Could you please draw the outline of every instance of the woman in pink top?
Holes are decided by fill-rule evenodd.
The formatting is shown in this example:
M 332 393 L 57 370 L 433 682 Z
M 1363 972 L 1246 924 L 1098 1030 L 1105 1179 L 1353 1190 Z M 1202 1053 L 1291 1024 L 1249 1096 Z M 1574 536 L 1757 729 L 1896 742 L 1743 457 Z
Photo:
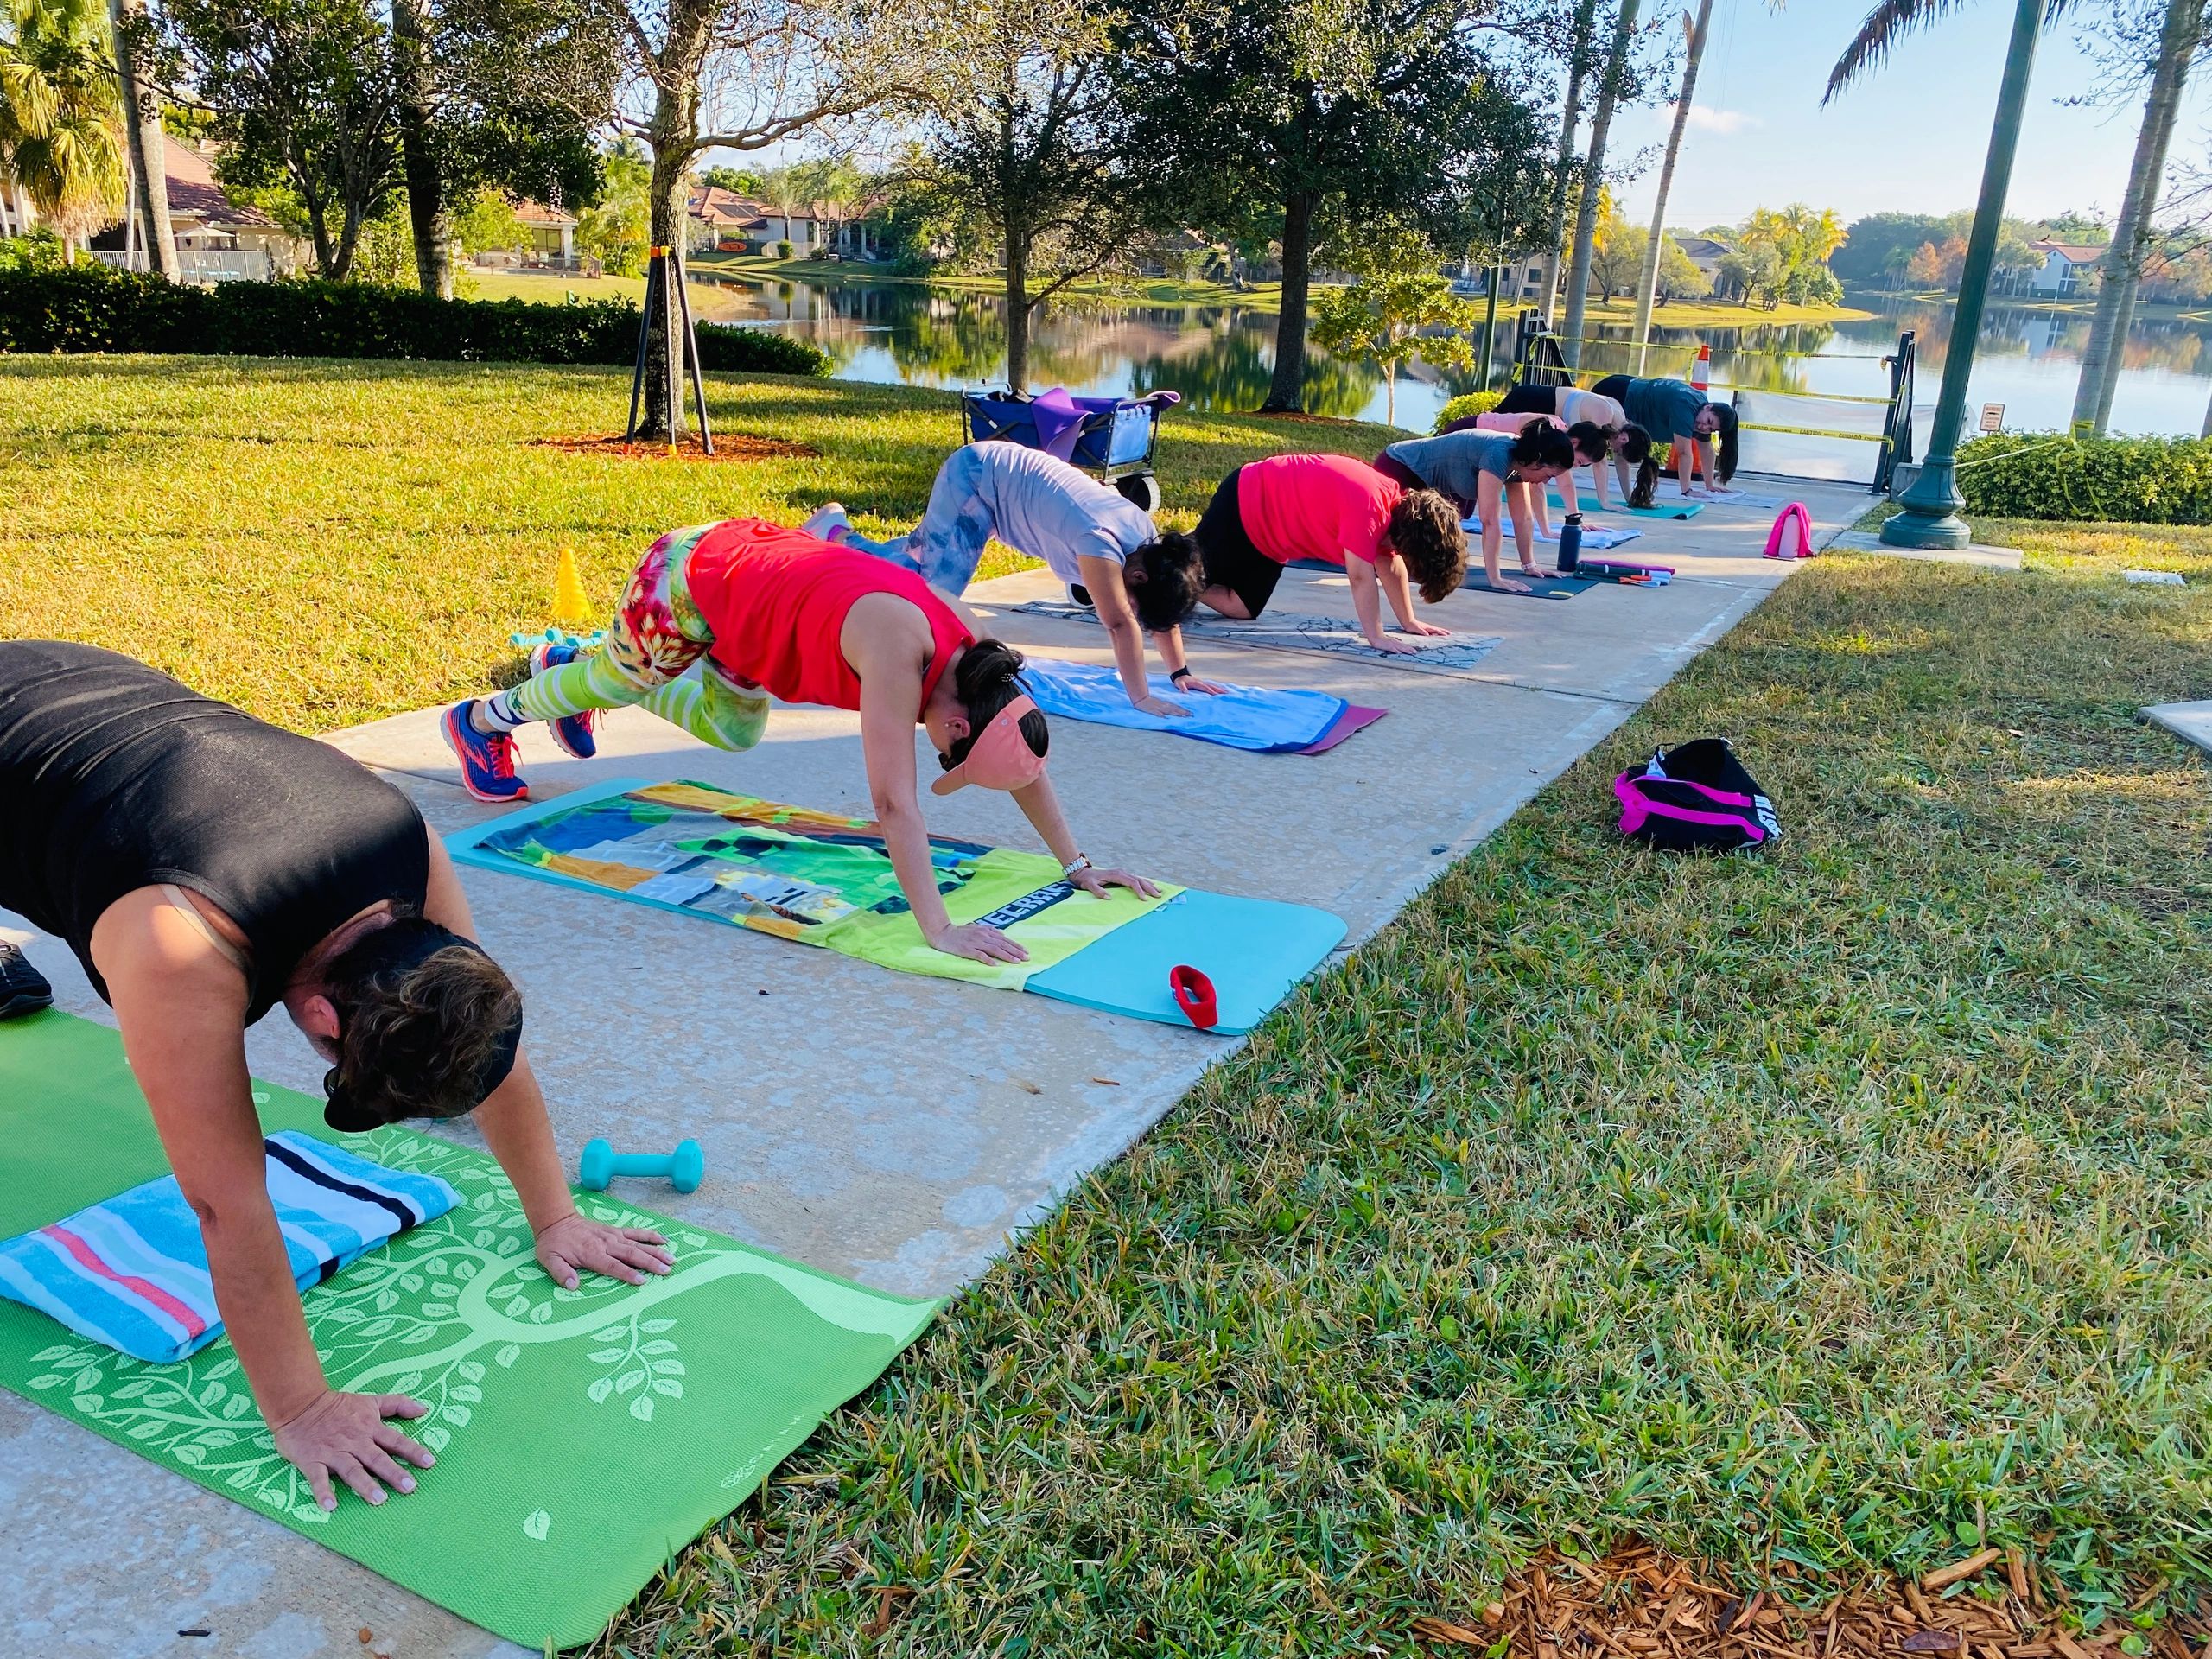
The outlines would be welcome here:
M 1411 588 L 1417 583 L 1426 601 L 1436 604 L 1457 589 L 1465 568 L 1465 545 L 1458 515 L 1446 498 L 1430 489 L 1407 489 L 1364 462 L 1337 454 L 1285 454 L 1246 464 L 1224 480 L 1194 531 L 1205 577 L 1200 601 L 1223 615 L 1246 620 L 1261 615 L 1288 562 L 1307 558 L 1345 569 L 1363 635 L 1373 648 L 1395 654 L 1419 648 L 1383 632 L 1381 602 L 1385 595 L 1404 632 L 1418 636 L 1446 637 L 1450 632 L 1414 619 Z

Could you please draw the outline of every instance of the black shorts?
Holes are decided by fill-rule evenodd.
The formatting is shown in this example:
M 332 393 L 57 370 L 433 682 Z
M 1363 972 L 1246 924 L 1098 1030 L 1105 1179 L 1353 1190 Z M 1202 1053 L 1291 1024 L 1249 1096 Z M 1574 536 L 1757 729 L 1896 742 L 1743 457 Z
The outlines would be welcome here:
M 1492 412 L 1505 414 L 1522 413 L 1552 415 L 1556 413 L 1557 387 L 1522 383 L 1510 387 Z
M 1249 617 L 1260 616 L 1281 577 L 1283 566 L 1257 548 L 1243 527 L 1238 498 L 1239 469 L 1224 479 L 1194 530 L 1206 586 L 1226 588 L 1242 601 Z
M 1631 377 L 1624 374 L 1616 374 L 1603 378 L 1588 389 L 1596 395 L 1610 398 L 1625 407 Z

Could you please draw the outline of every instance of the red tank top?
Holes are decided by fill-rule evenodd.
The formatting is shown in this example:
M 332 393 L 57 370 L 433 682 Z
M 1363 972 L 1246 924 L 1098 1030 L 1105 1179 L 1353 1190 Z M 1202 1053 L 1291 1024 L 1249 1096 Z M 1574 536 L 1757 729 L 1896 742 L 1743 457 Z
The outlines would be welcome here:
M 886 592 L 912 601 L 928 619 L 933 645 L 921 689 L 925 703 L 955 652 L 975 637 L 946 603 L 916 574 L 864 552 L 842 548 L 757 518 L 740 518 L 715 524 L 696 543 L 684 570 L 690 594 L 715 639 L 710 655 L 735 677 L 785 701 L 859 710 L 861 680 L 842 653 L 840 633 L 853 604 L 865 595 Z

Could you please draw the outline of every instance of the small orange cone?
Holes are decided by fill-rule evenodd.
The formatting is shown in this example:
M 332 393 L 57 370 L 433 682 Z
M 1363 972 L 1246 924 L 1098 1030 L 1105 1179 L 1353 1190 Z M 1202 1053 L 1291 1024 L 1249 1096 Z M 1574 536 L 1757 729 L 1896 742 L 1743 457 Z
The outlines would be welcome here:
M 593 614 L 583 588 L 573 549 L 564 547 L 559 556 L 553 588 L 551 620 L 557 625 L 589 623 Z
M 1689 379 L 1689 385 L 1700 391 L 1709 390 L 1711 356 L 1709 345 L 1700 343 Z

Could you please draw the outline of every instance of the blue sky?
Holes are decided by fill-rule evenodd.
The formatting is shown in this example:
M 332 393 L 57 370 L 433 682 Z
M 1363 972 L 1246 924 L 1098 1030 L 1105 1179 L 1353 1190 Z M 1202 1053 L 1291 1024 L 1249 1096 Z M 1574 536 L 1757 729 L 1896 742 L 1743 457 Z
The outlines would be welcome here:
M 1863 0 L 1793 0 L 1778 13 L 1764 0 L 1717 0 L 1710 40 L 1667 216 L 1669 225 L 1694 227 L 1739 219 L 1753 207 L 1798 200 L 1835 208 L 1847 219 L 1874 211 L 1945 212 L 1974 205 L 2013 8 L 2009 0 L 1974 0 L 1905 40 L 1884 67 L 1821 108 L 1827 73 L 1865 15 Z M 2139 92 L 2121 107 L 2068 108 L 2053 100 L 2090 89 L 2074 29 L 2063 24 L 2044 34 L 2008 211 L 2028 219 L 2070 208 L 2113 213 L 2123 188 L 2140 111 Z M 1647 222 L 1671 105 L 1628 111 L 1614 124 L 1615 154 L 1654 146 L 1649 167 L 1621 191 L 1631 222 Z M 2201 86 L 2192 97 L 2172 146 L 2176 162 L 2202 162 L 2208 153 L 2208 112 Z M 1662 14 L 1676 19 L 1680 0 L 1666 0 Z

